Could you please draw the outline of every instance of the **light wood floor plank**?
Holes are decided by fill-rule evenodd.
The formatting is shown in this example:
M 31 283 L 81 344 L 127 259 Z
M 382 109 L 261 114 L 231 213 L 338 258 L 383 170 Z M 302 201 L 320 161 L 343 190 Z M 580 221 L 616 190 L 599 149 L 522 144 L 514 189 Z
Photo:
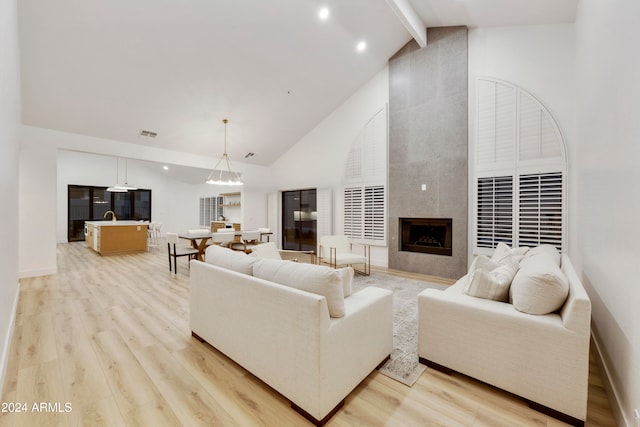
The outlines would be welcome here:
M 234 426 L 238 425 L 219 403 L 173 358 L 162 345 L 151 346 L 136 352 L 141 364 L 152 379 L 183 425 L 200 426 Z
M 130 255 L 102 257 L 81 243 L 59 244 L 57 250 L 59 274 L 20 280 L 21 289 L 2 397 L 3 402 L 19 399 L 47 402 L 71 402 L 73 411 L 67 414 L 0 414 L 0 427 L 17 427 L 39 425 L 100 426 L 192 426 L 196 425 L 305 426 L 311 425 L 290 408 L 286 399 L 214 348 L 191 338 L 189 327 L 189 271 L 186 262 L 180 263 L 178 275 L 169 272 L 165 249 Z M 330 427 L 377 426 L 535 426 L 558 427 L 565 424 L 531 409 L 519 398 L 460 374 L 446 375 L 428 368 L 411 388 L 374 371 L 346 398 L 344 407 L 326 424 Z M 615 427 L 597 363 L 590 363 L 587 427 Z M 451 285 L 451 280 L 375 267 L 376 272 Z

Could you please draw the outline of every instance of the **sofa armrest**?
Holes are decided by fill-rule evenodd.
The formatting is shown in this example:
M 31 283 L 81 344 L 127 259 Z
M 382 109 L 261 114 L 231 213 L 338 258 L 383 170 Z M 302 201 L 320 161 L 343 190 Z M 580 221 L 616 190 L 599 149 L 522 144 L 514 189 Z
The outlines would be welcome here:
M 332 318 L 331 323 L 321 347 L 321 375 L 322 379 L 319 392 L 323 396 L 322 401 L 326 402 L 327 407 L 333 407 L 348 394 L 378 366 L 393 351 L 393 306 L 392 291 L 370 286 L 355 293 L 345 300 L 345 316 L 341 318 Z
M 569 294 L 565 303 L 561 310 L 561 314 L 565 327 L 580 333 L 590 334 L 591 310 L 591 302 L 574 269 L 568 256 L 563 253 L 562 260 L 562 270 L 569 282 Z

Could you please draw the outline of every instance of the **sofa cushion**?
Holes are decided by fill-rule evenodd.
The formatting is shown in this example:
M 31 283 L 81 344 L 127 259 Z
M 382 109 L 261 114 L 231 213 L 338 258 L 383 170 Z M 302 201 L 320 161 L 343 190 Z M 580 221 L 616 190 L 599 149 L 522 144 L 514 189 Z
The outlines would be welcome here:
M 503 302 L 507 302 L 509 298 L 509 288 L 514 277 L 518 269 L 518 264 L 511 257 L 507 256 L 499 263 L 494 261 L 483 255 L 479 255 L 474 260 L 470 268 L 466 286 L 463 292 L 471 296 Z
M 340 275 L 343 289 L 343 295 L 345 298 L 350 296 L 353 292 L 353 280 L 355 272 L 352 267 L 347 267 L 343 268 L 336 269 Z
M 241 273 L 251 275 L 253 274 L 253 265 L 257 258 L 250 257 L 243 252 L 239 251 L 234 251 L 228 248 L 225 248 L 218 245 L 210 245 L 205 252 L 205 262 L 214 265 Z
M 524 246 L 516 248 L 512 248 L 504 243 L 500 242 L 497 246 L 491 258 L 492 261 L 500 263 L 506 260 L 506 259 L 510 259 L 518 263 L 520 262 L 529 250 L 529 247 Z
M 569 289 L 568 280 L 551 256 L 546 255 L 530 257 L 527 261 L 520 264 L 520 268 L 513 279 L 510 290 L 510 297 L 515 308 L 522 312 L 541 315 L 554 312 L 562 307 L 568 295 Z
M 326 298 L 330 317 L 342 317 L 345 315 L 344 292 L 343 294 L 342 274 L 337 270 L 325 266 L 287 261 L 267 259 L 256 259 L 253 268 L 253 275 L 259 278 L 324 296 Z

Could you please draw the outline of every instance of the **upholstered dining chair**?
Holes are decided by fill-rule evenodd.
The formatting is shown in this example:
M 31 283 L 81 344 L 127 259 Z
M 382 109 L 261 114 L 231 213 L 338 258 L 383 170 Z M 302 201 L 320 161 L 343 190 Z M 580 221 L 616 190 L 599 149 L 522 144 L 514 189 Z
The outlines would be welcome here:
M 242 231 L 241 235 L 240 242 L 232 242 L 230 246 L 231 249 L 236 250 L 243 251 L 247 254 L 251 252 L 254 247 L 260 243 L 260 231 L 256 230 L 250 231 Z
M 319 263 L 326 263 L 335 269 L 339 266 L 350 266 L 362 264 L 364 269 L 359 270 L 354 267 L 354 271 L 359 274 L 370 275 L 370 245 L 363 245 L 363 254 L 354 253 L 352 250 L 352 243 L 350 243 L 348 237 L 344 235 L 326 235 L 320 237 L 317 259 Z
M 212 232 L 211 243 L 214 244 L 226 247 L 230 247 L 230 244 L 234 241 L 235 233 L 234 229 L 229 231 L 222 231 Z
M 192 259 L 196 259 L 199 252 L 197 249 L 190 247 L 178 246 L 179 239 L 177 234 L 168 232 L 166 233 L 167 239 L 168 255 L 170 272 L 172 270 L 171 261 L 173 257 L 173 268 L 174 274 L 177 274 L 177 257 L 188 256 L 190 261 Z

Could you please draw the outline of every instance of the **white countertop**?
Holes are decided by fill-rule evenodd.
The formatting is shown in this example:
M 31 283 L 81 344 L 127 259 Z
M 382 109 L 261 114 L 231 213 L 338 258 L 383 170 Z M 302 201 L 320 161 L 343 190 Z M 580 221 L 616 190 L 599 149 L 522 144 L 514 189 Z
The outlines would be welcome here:
M 110 220 L 105 220 L 103 221 L 85 221 L 86 224 L 97 226 L 120 226 L 143 225 L 149 225 L 149 222 L 143 222 L 132 220 L 118 220 L 114 222 Z

